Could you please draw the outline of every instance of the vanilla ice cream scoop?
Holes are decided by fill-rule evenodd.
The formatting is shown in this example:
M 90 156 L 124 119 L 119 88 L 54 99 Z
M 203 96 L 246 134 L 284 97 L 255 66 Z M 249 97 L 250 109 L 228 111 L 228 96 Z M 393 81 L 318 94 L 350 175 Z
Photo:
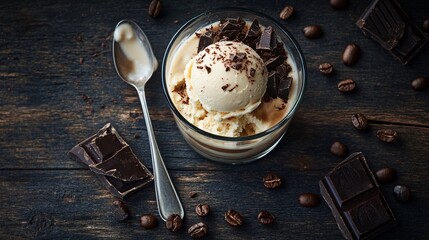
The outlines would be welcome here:
M 184 72 L 189 99 L 194 102 L 199 101 L 205 110 L 209 112 L 215 111 L 223 113 L 221 119 L 243 115 L 252 111 L 258 107 L 265 92 L 268 79 L 268 73 L 264 63 L 260 56 L 252 48 L 245 44 L 240 42 L 226 41 L 221 41 L 210 45 L 196 55 L 193 59 L 188 62 Z

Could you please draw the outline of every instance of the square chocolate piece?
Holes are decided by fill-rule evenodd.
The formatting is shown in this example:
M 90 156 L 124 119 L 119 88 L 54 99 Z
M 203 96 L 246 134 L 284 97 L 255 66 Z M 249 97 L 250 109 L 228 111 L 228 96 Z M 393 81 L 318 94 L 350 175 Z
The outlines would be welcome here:
M 143 187 L 150 183 L 153 179 L 153 175 L 148 170 L 138 159 L 129 146 L 121 137 L 109 122 L 95 134 L 72 148 L 68 154 L 70 158 L 86 164 L 91 169 L 110 192 L 117 197 L 123 198 L 130 193 Z
M 396 220 L 384 197 L 381 192 L 374 176 L 368 166 L 362 153 L 354 153 L 338 165 L 326 176 L 319 182 L 321 193 L 331 210 L 339 228 L 343 235 L 347 239 L 369 239 L 383 232 L 396 224 Z
M 427 43 L 427 36 L 417 27 L 413 24 L 406 13 L 402 9 L 396 0 L 373 0 L 356 23 L 357 26 L 362 30 L 365 35 L 370 37 L 376 41 L 392 54 L 397 59 L 405 66 Z

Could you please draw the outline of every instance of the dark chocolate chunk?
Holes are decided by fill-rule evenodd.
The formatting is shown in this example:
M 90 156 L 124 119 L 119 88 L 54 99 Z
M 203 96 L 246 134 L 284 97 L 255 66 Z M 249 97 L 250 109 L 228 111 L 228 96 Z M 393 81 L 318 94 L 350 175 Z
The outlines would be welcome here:
M 387 50 L 404 65 L 408 63 L 423 47 L 427 42 L 427 36 L 418 28 L 412 23 L 407 15 L 395 0 L 373 0 L 356 23 L 357 26 L 362 30 L 364 34 L 375 40 Z
M 244 43 L 248 45 L 252 45 L 250 43 L 254 42 L 259 36 L 260 36 L 261 32 L 259 24 L 259 22 L 255 19 L 250 26 L 247 31 L 243 40 Z
M 278 97 L 286 101 L 288 100 L 289 92 L 290 88 L 292 84 L 292 81 L 293 79 L 289 77 L 285 78 L 281 78 L 279 81 L 278 90 Z
M 120 150 L 114 155 L 110 158 L 105 160 L 100 163 L 96 164 L 90 164 L 89 168 L 95 173 L 107 176 L 111 176 L 115 178 L 119 179 L 123 181 L 135 181 L 147 177 L 147 172 L 141 165 L 141 164 L 134 153 L 128 145 Z
M 270 71 L 268 75 L 268 79 L 266 92 L 266 96 L 269 97 L 274 98 L 272 99 L 277 98 L 278 92 L 278 76 L 275 71 Z
M 214 43 L 216 35 L 216 33 L 212 30 L 208 28 L 207 30 L 206 28 L 206 33 L 200 36 L 198 47 L 197 49 L 198 51 L 199 52 L 206 48 L 208 46 Z
M 245 21 L 242 19 L 238 17 L 239 18 L 230 18 L 222 19 L 220 20 L 219 29 L 220 29 L 219 34 L 220 39 L 232 40 L 239 38 L 237 39 L 241 39 L 245 36 L 241 36 L 242 31 L 245 25 Z
M 117 197 L 122 198 L 128 194 L 147 185 L 153 180 L 153 176 L 147 169 L 137 158 L 127 143 L 121 137 L 109 122 L 95 134 L 72 148 L 68 154 L 70 158 L 83 163 L 89 166 L 104 185 L 111 193 Z
M 283 63 L 284 59 L 280 56 L 277 56 L 273 57 L 269 59 L 265 62 L 266 67 L 268 70 L 272 70 L 276 68 L 278 66 Z
M 270 25 L 263 30 L 258 43 L 256 47 L 257 50 L 267 50 L 272 51 L 276 46 L 276 41 L 273 29 Z
M 368 166 L 362 153 L 354 153 L 338 165 L 326 176 L 319 182 L 321 193 L 330 208 L 343 235 L 347 239 L 367 239 L 375 236 L 385 231 L 395 225 L 396 221 L 394 216 L 379 188 L 375 178 Z

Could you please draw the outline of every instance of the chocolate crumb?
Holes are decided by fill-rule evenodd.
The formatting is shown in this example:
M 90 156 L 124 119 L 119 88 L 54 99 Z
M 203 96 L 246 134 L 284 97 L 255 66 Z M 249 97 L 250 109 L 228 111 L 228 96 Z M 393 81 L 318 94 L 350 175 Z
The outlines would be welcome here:
M 232 88 L 227 91 L 231 92 L 236 88 L 239 86 L 237 84 Z
M 197 192 L 191 192 L 189 195 L 190 198 L 194 198 L 198 195 Z
M 211 68 L 207 66 L 205 66 L 206 71 L 207 69 L 208 74 L 210 74 L 211 70 Z
M 231 85 L 229 84 L 225 84 L 225 85 L 221 87 L 223 91 L 227 91 L 225 90 Z
M 79 60 L 79 63 L 82 64 L 84 63 L 84 58 L 82 56 Z
M 230 67 L 226 67 L 225 71 L 227 72 L 230 71 Z

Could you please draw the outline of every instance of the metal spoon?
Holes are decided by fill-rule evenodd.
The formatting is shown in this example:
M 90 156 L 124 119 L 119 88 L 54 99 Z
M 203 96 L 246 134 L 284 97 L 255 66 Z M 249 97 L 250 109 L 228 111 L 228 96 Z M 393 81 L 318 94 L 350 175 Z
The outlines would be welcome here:
M 183 220 L 184 216 L 184 211 L 182 205 L 165 166 L 157 145 L 150 118 L 145 96 L 145 85 L 157 67 L 157 61 L 154 55 L 148 39 L 140 27 L 134 22 L 130 20 L 122 20 L 116 26 L 115 31 L 123 24 L 130 24 L 133 34 L 125 37 L 134 37 L 137 42 L 141 44 L 146 52 L 146 63 L 139 66 L 135 66 L 132 59 L 128 59 L 121 46 L 120 43 L 113 39 L 113 59 L 116 70 L 118 74 L 124 81 L 133 86 L 137 90 L 141 104 L 148 134 L 152 159 L 153 170 L 154 172 L 155 190 L 158 208 L 160 216 L 164 221 L 172 214 L 178 214 Z M 136 70 L 139 76 L 137 78 L 134 76 Z M 147 71 L 137 71 L 140 69 L 147 69 Z

